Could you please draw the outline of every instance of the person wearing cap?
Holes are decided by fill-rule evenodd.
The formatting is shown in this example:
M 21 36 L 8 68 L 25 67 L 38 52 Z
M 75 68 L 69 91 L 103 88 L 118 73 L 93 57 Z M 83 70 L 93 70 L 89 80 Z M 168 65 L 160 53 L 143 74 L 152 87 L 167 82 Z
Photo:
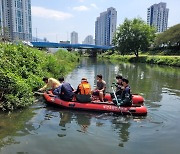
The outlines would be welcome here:
M 85 95 L 90 95 L 91 93 L 91 87 L 88 81 L 87 82 L 87 78 L 83 77 L 81 80 L 81 82 L 78 86 L 76 91 L 73 93 Z
M 120 99 L 120 103 L 119 101 L 117 105 L 122 106 L 131 106 L 132 104 L 132 97 L 130 87 L 128 84 L 129 83 L 128 79 L 123 78 L 122 81 L 123 86 L 124 88 L 121 95 Z
M 97 80 L 97 85 L 92 94 L 95 95 L 99 96 L 100 101 L 104 102 L 104 98 L 106 87 L 106 82 L 102 79 L 102 75 L 100 74 L 96 76 Z
M 74 91 L 73 87 L 68 83 L 64 81 L 64 77 L 60 77 L 58 80 L 60 81 L 61 85 L 56 89 L 55 94 L 58 95 L 59 95 L 59 97 L 63 100 L 67 101 L 71 101 L 73 98 L 74 94 L 73 90 Z
M 41 88 L 37 91 L 44 91 L 48 89 L 48 88 L 53 90 L 53 94 L 55 92 L 57 88 L 61 85 L 59 81 L 53 78 L 44 77 L 42 80 L 43 80 L 45 84 L 44 87 Z
M 74 92 L 76 97 L 76 100 L 79 102 L 83 103 L 87 102 L 91 102 L 92 101 L 91 98 L 91 87 L 87 80 L 87 78 L 83 77 L 81 80 L 81 82 L 78 86 L 76 91 Z

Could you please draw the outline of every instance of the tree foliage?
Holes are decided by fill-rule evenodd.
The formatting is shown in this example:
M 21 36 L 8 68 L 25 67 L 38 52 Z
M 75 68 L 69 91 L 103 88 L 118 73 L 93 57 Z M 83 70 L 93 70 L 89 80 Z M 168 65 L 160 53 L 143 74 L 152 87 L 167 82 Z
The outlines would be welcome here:
M 169 28 L 169 29 L 162 33 L 158 34 L 155 40 L 155 45 L 156 47 L 171 46 L 180 46 L 180 24 L 178 24 L 174 26 Z
M 138 52 L 141 51 L 147 50 L 150 45 L 153 41 L 155 37 L 155 28 L 148 25 L 141 19 L 139 18 L 134 18 L 133 20 L 125 19 L 123 24 L 118 27 L 117 29 L 114 37 L 113 40 L 114 45 L 115 45 L 122 55 L 124 55 L 128 53 L 134 53 L 138 58 Z

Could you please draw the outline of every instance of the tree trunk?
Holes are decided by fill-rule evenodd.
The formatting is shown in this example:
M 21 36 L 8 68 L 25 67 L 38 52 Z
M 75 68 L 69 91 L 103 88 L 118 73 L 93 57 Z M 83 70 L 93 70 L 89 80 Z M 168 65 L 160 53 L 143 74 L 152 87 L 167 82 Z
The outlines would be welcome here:
M 138 56 L 138 51 L 133 52 L 135 53 L 136 58 L 138 58 L 139 54 Z

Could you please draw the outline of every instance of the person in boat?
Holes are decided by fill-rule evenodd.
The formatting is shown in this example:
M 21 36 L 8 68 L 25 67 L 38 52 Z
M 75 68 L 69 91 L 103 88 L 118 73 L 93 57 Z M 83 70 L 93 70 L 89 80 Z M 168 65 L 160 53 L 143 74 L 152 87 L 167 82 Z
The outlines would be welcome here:
M 78 86 L 76 91 L 73 93 L 77 94 L 86 95 L 90 95 L 91 93 L 91 87 L 88 81 L 87 82 L 87 78 L 83 77 L 81 80 L 81 82 Z
M 106 87 L 106 82 L 102 79 L 102 75 L 100 74 L 96 76 L 97 80 L 97 84 L 95 89 L 94 89 L 92 94 L 98 96 L 99 96 L 100 101 L 104 102 L 104 98 Z
M 124 88 L 120 97 L 120 99 L 116 100 L 117 99 L 113 99 L 113 102 L 119 106 L 131 106 L 132 104 L 132 97 L 130 87 L 128 84 L 129 83 L 128 79 L 123 78 L 122 80 L 123 88 Z
M 61 85 L 56 89 L 55 94 L 59 96 L 60 98 L 61 99 L 65 101 L 71 101 L 73 98 L 74 94 L 73 90 L 74 91 L 73 87 L 68 83 L 64 81 L 64 77 L 60 77 L 58 80 L 60 81 Z
M 79 102 L 91 102 L 91 87 L 88 81 L 87 82 L 87 78 L 83 77 L 81 80 L 81 82 L 78 86 L 76 91 L 74 92 L 76 95 L 76 100 Z
M 44 81 L 45 85 L 37 91 L 44 91 L 48 89 L 51 89 L 53 93 L 54 95 L 54 93 L 61 84 L 59 81 L 53 78 L 44 77 L 42 80 Z
M 116 78 L 117 81 L 115 85 L 116 87 L 116 95 L 121 96 L 123 90 L 123 86 L 122 81 L 123 77 L 121 75 L 117 75 Z
M 121 95 L 123 90 L 123 86 L 122 81 L 123 77 L 121 75 L 117 75 L 116 78 L 116 83 L 112 83 L 116 88 L 115 95 L 116 93 L 116 95 L 118 99 Z M 110 93 L 112 98 L 115 98 L 114 93 Z

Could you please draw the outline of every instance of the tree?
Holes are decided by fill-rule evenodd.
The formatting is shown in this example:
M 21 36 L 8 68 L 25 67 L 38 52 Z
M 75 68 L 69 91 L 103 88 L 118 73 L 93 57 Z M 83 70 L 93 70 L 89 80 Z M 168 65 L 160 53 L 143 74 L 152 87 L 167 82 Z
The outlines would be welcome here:
M 169 28 L 169 29 L 162 33 L 158 34 L 155 40 L 155 45 L 156 47 L 171 46 L 180 46 L 180 24 L 178 24 L 174 26 Z
M 141 49 L 141 51 L 147 50 L 150 45 L 153 41 L 155 37 L 155 28 L 148 25 L 141 19 L 139 18 L 135 18 L 132 20 L 125 19 L 123 24 L 118 27 L 116 31 L 115 35 L 113 39 L 113 43 L 123 56 L 125 54 L 134 52 L 135 56 L 138 57 L 138 53 Z

